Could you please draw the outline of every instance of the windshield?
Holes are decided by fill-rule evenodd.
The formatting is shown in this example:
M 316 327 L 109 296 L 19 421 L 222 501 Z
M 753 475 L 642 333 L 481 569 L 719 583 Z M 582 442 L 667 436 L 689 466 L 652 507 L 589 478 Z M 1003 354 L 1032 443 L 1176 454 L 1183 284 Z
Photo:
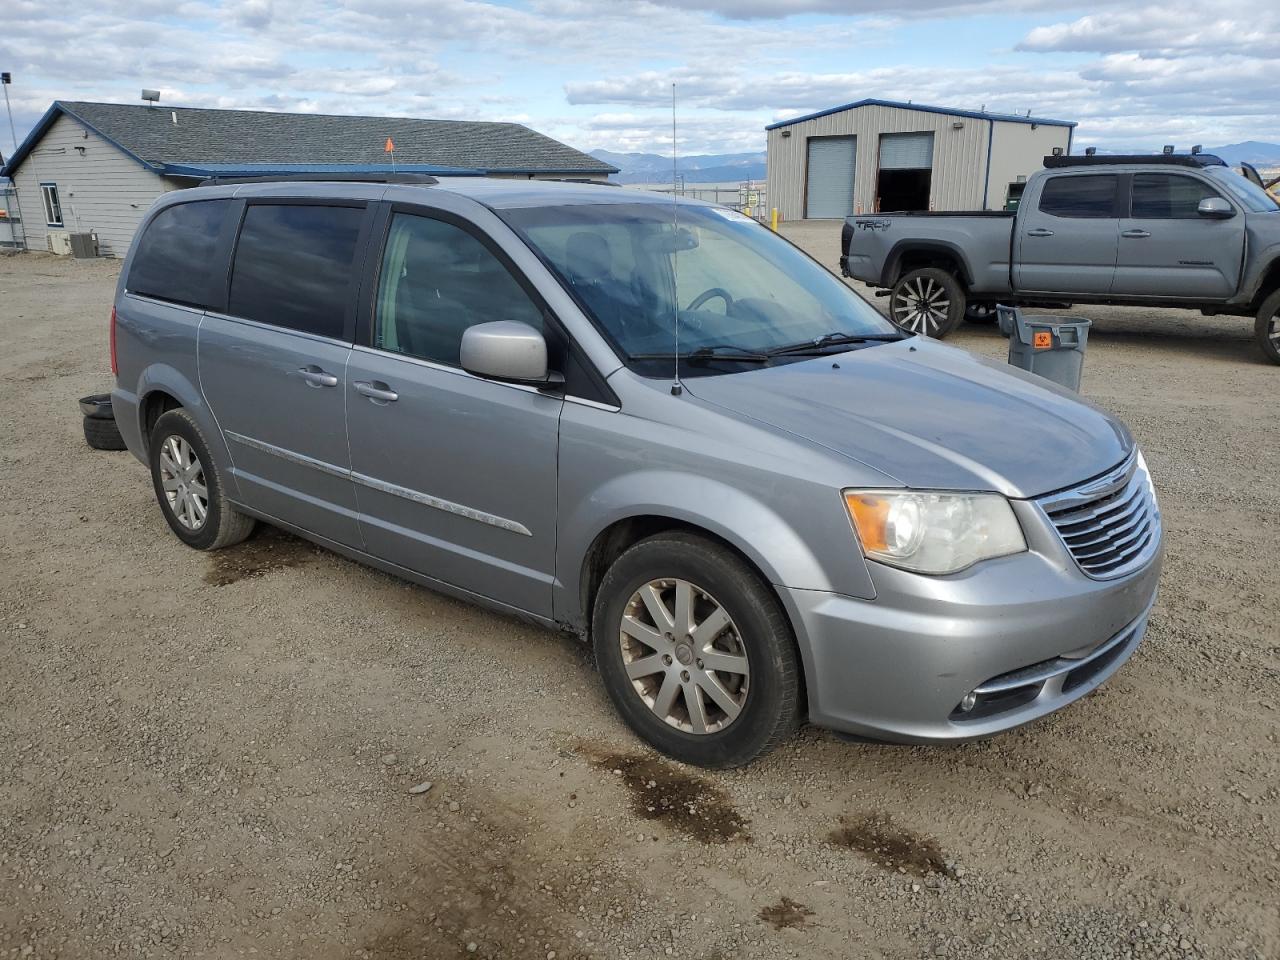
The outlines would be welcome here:
M 708 205 L 636 203 L 601 203 L 503 210 L 501 214 L 558 273 L 604 333 L 639 372 L 657 376 L 672 368 L 659 360 L 674 358 L 676 304 L 679 310 L 679 354 L 684 359 L 697 352 L 726 354 L 726 361 L 702 372 L 722 373 L 735 368 L 732 356 L 756 355 L 834 335 L 895 338 L 895 329 L 870 305 L 826 269 L 768 229 L 733 211 Z
M 1205 172 L 1221 185 L 1250 212 L 1256 213 L 1265 212 L 1273 212 L 1280 209 L 1280 204 L 1263 189 L 1229 168 L 1221 167 L 1206 168 Z

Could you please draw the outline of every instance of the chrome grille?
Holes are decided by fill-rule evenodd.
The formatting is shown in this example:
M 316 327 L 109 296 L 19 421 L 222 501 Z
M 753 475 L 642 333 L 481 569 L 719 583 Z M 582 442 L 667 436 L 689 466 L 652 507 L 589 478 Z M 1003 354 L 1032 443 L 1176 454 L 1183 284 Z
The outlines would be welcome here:
M 1080 568 L 1091 577 L 1104 580 L 1122 576 L 1145 565 L 1158 550 L 1161 534 L 1161 520 L 1150 477 L 1135 453 L 1119 467 L 1078 487 L 1043 497 L 1038 501 Z

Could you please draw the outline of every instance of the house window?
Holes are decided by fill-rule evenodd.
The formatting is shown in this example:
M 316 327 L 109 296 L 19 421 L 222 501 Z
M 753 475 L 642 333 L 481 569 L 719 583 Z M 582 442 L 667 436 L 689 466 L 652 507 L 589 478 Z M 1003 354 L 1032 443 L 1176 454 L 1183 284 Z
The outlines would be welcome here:
M 57 185 L 53 183 L 42 183 L 40 185 L 46 217 L 46 226 L 60 227 L 64 226 Z

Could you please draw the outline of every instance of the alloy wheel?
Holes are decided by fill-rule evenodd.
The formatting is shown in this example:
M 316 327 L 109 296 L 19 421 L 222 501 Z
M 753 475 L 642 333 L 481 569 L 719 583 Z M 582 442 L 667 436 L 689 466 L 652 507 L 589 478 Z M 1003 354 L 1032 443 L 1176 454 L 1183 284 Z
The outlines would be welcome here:
M 183 527 L 195 531 L 203 527 L 208 515 L 209 497 L 204 468 L 193 447 L 182 436 L 170 435 L 163 440 L 159 457 L 159 466 L 162 490 L 173 515 Z
M 894 293 L 891 310 L 894 323 L 906 331 L 926 336 L 935 336 L 947 322 L 950 306 L 950 299 L 944 286 L 930 277 L 918 277 L 904 284 Z
M 731 617 L 709 593 L 687 580 L 670 578 L 649 581 L 634 592 L 622 611 L 619 635 L 624 667 L 636 693 L 657 717 L 667 724 L 690 734 L 710 734 L 725 729 L 740 716 L 749 692 L 750 667 L 744 643 Z

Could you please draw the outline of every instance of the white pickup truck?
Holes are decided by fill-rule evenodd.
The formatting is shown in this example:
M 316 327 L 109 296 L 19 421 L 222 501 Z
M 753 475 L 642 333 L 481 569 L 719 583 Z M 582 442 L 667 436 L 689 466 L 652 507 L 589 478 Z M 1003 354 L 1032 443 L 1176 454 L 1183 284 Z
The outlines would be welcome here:
M 848 218 L 843 229 L 841 265 L 844 274 L 879 287 L 890 299 L 890 319 L 906 332 L 942 338 L 966 318 L 976 322 L 991 319 L 995 302 L 1041 305 L 1093 303 L 1194 308 L 1205 314 L 1256 315 L 1255 339 L 1267 358 L 1280 364 L 1280 204 L 1254 181 L 1238 174 L 1214 155 L 1193 155 L 1045 157 L 1045 169 L 1030 176 L 1017 212 L 925 213 L 882 213 Z

